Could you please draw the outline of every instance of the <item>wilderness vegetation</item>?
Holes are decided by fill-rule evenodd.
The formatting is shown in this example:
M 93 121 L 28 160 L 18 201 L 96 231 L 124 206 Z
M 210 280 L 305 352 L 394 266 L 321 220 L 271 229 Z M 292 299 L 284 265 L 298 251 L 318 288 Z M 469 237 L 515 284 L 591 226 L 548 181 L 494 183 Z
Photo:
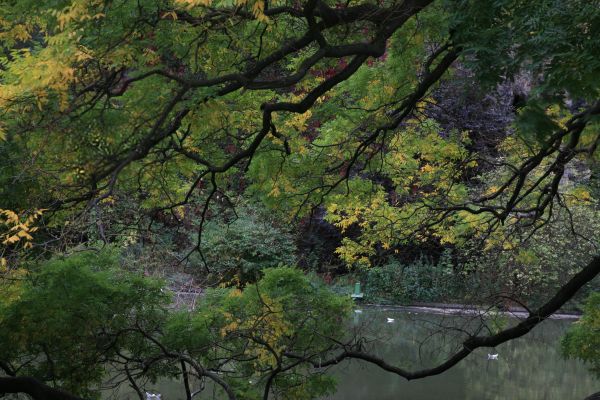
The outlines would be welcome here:
M 36 399 L 98 398 L 104 388 L 127 384 L 143 400 L 145 384 L 161 379 L 180 379 L 189 400 L 207 384 L 229 399 L 309 399 L 335 392 L 335 382 L 325 367 L 353 359 L 375 365 L 403 379 L 418 379 L 447 371 L 479 347 L 492 347 L 526 334 L 557 309 L 582 309 L 585 315 L 562 340 L 564 355 L 581 359 L 599 373 L 600 173 L 600 2 L 596 0 L 349 0 L 345 2 L 328 0 L 5 0 L 0 2 L 0 394 L 25 393 Z M 344 327 L 352 310 L 347 283 L 361 280 L 370 302 L 459 302 L 493 308 L 524 307 L 530 315 L 513 325 L 487 326 L 483 320 L 464 333 L 442 363 L 417 371 L 376 356 L 363 331 Z M 190 288 L 201 293 L 192 308 L 174 306 L 173 296 Z

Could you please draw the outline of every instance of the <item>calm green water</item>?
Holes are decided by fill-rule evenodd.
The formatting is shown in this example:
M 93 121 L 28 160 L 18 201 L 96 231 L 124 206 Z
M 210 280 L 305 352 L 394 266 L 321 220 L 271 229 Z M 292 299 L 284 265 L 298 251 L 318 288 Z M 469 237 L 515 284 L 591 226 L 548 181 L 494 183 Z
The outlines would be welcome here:
M 572 321 L 547 320 L 524 337 L 491 349 L 480 349 L 448 371 L 440 375 L 410 382 L 373 366 L 357 362 L 336 367 L 333 371 L 339 379 L 338 392 L 328 399 L 343 400 L 375 399 L 380 400 L 397 399 L 418 400 L 560 400 L 583 399 L 592 393 L 600 391 L 600 381 L 592 376 L 580 362 L 562 359 L 559 352 L 559 340 Z M 456 345 L 459 334 L 430 335 L 440 330 L 441 325 L 458 328 L 473 325 L 472 317 L 453 317 L 425 314 L 409 314 L 392 310 L 364 309 L 362 314 L 355 316 L 355 324 L 367 324 L 382 342 L 373 347 L 374 351 L 391 362 L 411 370 L 434 365 L 445 358 L 449 349 Z M 488 360 L 487 353 L 498 353 L 498 360 Z M 387 323 L 387 317 L 394 318 L 394 323 Z
M 524 337 L 507 343 L 494 349 L 479 349 L 452 369 L 438 376 L 408 382 L 402 378 L 365 363 L 357 361 L 346 362 L 332 368 L 327 371 L 338 378 L 338 390 L 336 394 L 327 398 L 333 400 L 547 400 L 582 400 L 589 395 L 600 390 L 600 381 L 592 376 L 580 362 L 562 359 L 559 353 L 559 340 L 572 321 L 547 320 Z M 362 334 L 374 339 L 371 352 L 383 357 L 389 362 L 411 371 L 442 362 L 461 339 L 459 330 L 474 325 L 473 317 L 442 316 L 424 313 L 419 314 L 376 308 L 364 308 L 362 314 L 355 314 L 348 331 L 359 328 Z M 176 400 L 184 398 L 183 386 L 179 382 L 169 381 L 147 389 L 162 393 L 162 400 Z M 138 399 L 126 388 L 114 396 L 120 399 Z M 197 399 L 222 398 L 207 388 Z M 498 360 L 487 360 L 488 353 L 498 353 Z M 387 322 L 387 317 L 395 319 L 391 324 Z M 456 328 L 449 331 L 448 327 Z

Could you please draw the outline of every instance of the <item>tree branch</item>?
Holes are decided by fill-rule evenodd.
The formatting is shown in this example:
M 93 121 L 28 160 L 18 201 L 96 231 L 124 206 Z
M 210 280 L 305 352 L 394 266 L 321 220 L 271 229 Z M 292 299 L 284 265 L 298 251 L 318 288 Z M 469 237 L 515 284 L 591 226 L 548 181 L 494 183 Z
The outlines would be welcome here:
M 346 359 L 359 359 L 378 366 L 382 369 L 400 376 L 408 380 L 418 379 L 443 373 L 457 364 L 479 347 L 495 347 L 506 342 L 520 337 L 528 333 L 536 326 L 558 310 L 574 296 L 576 292 L 593 279 L 600 274 L 600 254 L 591 260 L 588 265 L 570 279 L 566 284 L 562 286 L 550 300 L 536 310 L 530 313 L 528 317 L 513 327 L 501 331 L 493 335 L 483 336 L 473 336 L 463 342 L 463 348 L 457 352 L 444 362 L 435 367 L 411 372 L 387 362 L 382 358 L 364 352 L 360 349 L 346 349 L 336 356 L 318 364 L 309 359 L 304 360 L 309 362 L 315 367 L 324 367 L 334 365 Z M 299 359 L 304 357 L 286 353 L 287 357 Z

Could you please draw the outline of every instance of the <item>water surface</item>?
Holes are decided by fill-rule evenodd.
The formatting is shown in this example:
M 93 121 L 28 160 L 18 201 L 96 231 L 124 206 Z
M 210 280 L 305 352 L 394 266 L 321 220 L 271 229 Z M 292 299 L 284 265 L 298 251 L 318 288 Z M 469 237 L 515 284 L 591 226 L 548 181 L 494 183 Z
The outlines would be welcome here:
M 336 394 L 327 398 L 334 400 L 351 400 L 368 399 L 389 400 L 393 399 L 422 400 L 556 400 L 583 399 L 592 393 L 600 390 L 600 381 L 587 371 L 583 364 L 574 360 L 565 360 L 560 356 L 559 345 L 560 338 L 573 321 L 546 320 L 524 337 L 506 343 L 494 349 L 479 349 L 448 371 L 440 375 L 409 382 L 400 377 L 363 362 L 356 361 L 335 367 L 333 371 L 339 380 L 338 390 Z M 456 344 L 460 333 L 444 332 L 442 326 L 461 328 L 473 326 L 472 317 L 463 317 L 408 313 L 395 310 L 373 309 L 364 308 L 362 314 L 355 314 L 356 325 L 366 324 L 381 338 L 381 342 L 372 348 L 390 363 L 412 370 L 434 365 L 443 360 Z M 488 353 L 498 354 L 498 360 L 488 360 Z M 510 321 L 499 319 L 505 323 L 515 323 L 515 318 Z M 394 322 L 388 323 L 386 318 L 393 318 Z
M 343 362 L 327 371 L 338 378 L 338 391 L 325 399 L 333 400 L 544 400 L 582 400 L 589 395 L 600 390 L 600 381 L 589 372 L 581 362 L 574 360 L 565 360 L 560 356 L 559 345 L 560 338 L 573 321 L 547 320 L 523 337 L 506 343 L 494 349 L 479 349 L 451 369 L 440 375 L 408 382 L 399 376 L 384 371 L 373 365 L 358 361 Z M 410 313 L 396 309 L 370 308 L 363 307 L 362 313 L 356 313 L 348 328 L 349 333 L 356 329 L 374 341 L 370 351 L 391 363 L 411 371 L 435 365 L 445 360 L 461 341 L 460 329 L 472 329 L 478 322 L 474 316 L 453 316 L 424 313 Z M 148 390 L 162 393 L 162 400 L 177 400 L 185 398 L 183 384 L 175 381 L 162 381 L 154 387 L 148 386 Z M 218 399 L 225 398 L 208 387 L 194 399 Z M 138 399 L 130 389 L 123 387 L 115 397 L 119 399 Z M 500 317 L 497 322 L 503 324 L 514 324 L 519 320 Z M 498 360 L 488 360 L 488 353 L 498 354 Z M 487 324 L 493 327 L 494 323 L 488 320 Z M 389 317 L 393 322 L 387 323 Z

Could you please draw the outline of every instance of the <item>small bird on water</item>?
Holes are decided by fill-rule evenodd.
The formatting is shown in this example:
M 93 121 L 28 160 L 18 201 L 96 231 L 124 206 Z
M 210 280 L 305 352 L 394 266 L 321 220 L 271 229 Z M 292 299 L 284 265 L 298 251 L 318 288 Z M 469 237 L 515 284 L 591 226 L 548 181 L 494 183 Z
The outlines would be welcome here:
M 490 360 L 498 360 L 498 356 L 500 355 L 496 354 L 488 354 L 488 355 L 487 359 Z
M 146 400 L 161 400 L 161 394 L 158 394 L 146 392 Z
M 389 318 L 388 316 L 387 321 L 387 323 L 393 323 L 394 321 L 394 319 L 393 318 Z

